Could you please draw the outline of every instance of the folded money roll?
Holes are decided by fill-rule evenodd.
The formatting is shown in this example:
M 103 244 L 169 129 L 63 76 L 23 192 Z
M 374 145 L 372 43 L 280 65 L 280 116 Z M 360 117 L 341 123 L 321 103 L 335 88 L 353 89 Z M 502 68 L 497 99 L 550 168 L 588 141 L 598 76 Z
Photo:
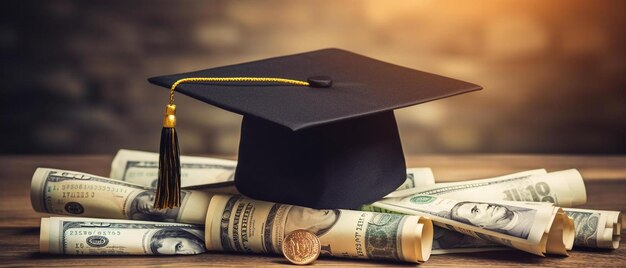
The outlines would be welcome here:
M 399 197 L 418 194 L 438 196 L 445 196 L 460 200 L 495 200 L 518 201 L 545 202 L 553 203 L 558 206 L 568 207 L 581 205 L 585 204 L 587 199 L 585 186 L 582 176 L 576 169 L 572 169 L 548 173 L 542 169 L 532 170 L 486 179 L 468 180 L 456 182 L 444 183 L 440 183 L 429 185 L 424 185 L 390 193 L 387 197 Z
M 40 244 L 40 252 L 45 253 L 71 255 L 164 255 L 187 254 L 197 254 L 205 252 L 204 240 L 204 228 L 200 226 L 187 224 L 139 221 L 86 218 L 78 217 L 53 217 L 41 219 Z
M 238 196 L 216 195 L 210 199 L 205 226 L 206 244 L 208 250 L 280 254 L 284 237 L 292 231 L 300 229 L 308 230 L 318 236 L 321 244 L 321 256 L 328 256 L 412 262 L 416 263 L 426 261 L 430 255 L 433 235 L 432 222 L 425 217 L 335 209 L 321 210 L 249 199 Z
M 572 206 L 583 205 L 587 199 L 583 178 L 577 170 L 572 169 L 548 173 L 542 170 L 532 170 L 486 179 L 470 180 L 448 183 L 440 183 L 413 187 L 391 193 L 388 197 L 395 197 L 419 194 L 433 195 L 461 200 L 506 201 L 522 201 L 549 202 L 559 206 Z M 574 247 L 580 247 L 617 249 L 621 238 L 621 212 L 614 211 L 567 208 L 563 207 L 564 213 L 574 221 L 575 231 Z M 474 250 L 494 248 L 487 246 L 482 242 L 471 241 L 467 243 L 456 243 L 460 249 L 471 248 L 471 244 L 476 244 Z M 451 252 L 456 250 L 450 247 L 446 252 Z
M 573 248 L 595 248 L 618 249 L 621 238 L 621 212 L 617 211 L 612 211 L 585 209 L 563 208 L 564 214 L 573 219 L 575 230 Z M 468 236 L 457 232 L 451 231 L 441 228 L 435 226 L 434 231 L 433 251 L 432 254 L 460 253 L 499 250 L 508 249 L 503 245 L 479 238 Z
M 622 219 L 622 215 L 620 211 L 613 211 L 586 209 L 564 208 L 565 213 L 574 220 L 576 231 L 576 235 L 574 245 L 580 247 L 617 249 L 621 240 Z
M 81 172 L 44 168 L 38 168 L 34 173 L 31 184 L 31 203 L 35 211 L 56 214 L 74 216 L 104 218 L 171 222 L 181 222 L 195 224 L 204 224 L 205 214 L 210 195 L 202 191 L 186 190 L 182 191 L 182 199 L 181 206 L 173 209 L 153 209 L 155 192 L 153 188 L 133 184 Z
M 181 156 L 181 187 L 196 187 L 209 185 L 220 186 L 234 185 L 234 173 L 237 162 L 232 160 L 205 157 Z M 158 153 L 121 149 L 116 154 L 111 164 L 110 178 L 144 186 L 156 187 L 158 175 Z
M 463 201 L 433 196 L 417 194 L 398 198 L 387 198 L 361 208 L 364 210 L 388 212 L 422 216 L 431 218 L 434 224 L 441 227 L 508 246 L 531 253 L 542 256 L 547 253 L 551 254 L 568 255 L 567 250 L 571 250 L 574 239 L 574 228 L 573 221 L 564 214 L 561 208 L 548 203 L 537 203 L 497 201 L 488 202 L 476 201 Z

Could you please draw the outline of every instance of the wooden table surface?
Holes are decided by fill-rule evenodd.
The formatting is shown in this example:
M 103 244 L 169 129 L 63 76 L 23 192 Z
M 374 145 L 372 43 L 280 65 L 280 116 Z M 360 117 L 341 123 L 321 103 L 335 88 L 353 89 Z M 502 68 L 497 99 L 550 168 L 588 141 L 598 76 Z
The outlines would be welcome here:
M 145 256 L 102 256 L 80 257 L 39 254 L 39 230 L 40 218 L 49 215 L 34 212 L 31 207 L 29 195 L 31 177 L 36 167 L 49 167 L 80 171 L 107 177 L 113 156 L 92 155 L 86 156 L 0 156 L 0 197 L 2 201 L 0 208 L 0 266 L 75 266 L 98 265 L 116 266 L 161 265 L 177 266 L 181 265 L 198 266 L 203 265 L 226 266 L 270 266 L 287 264 L 280 256 L 248 255 L 216 252 L 191 256 L 161 256 L 157 257 Z M 426 155 L 407 157 L 408 167 L 431 167 L 438 181 L 449 181 L 496 176 L 536 168 L 545 168 L 549 171 L 577 168 L 582 173 L 587 187 L 588 201 L 586 208 L 626 211 L 626 157 L 608 156 L 556 156 L 534 155 Z M 430 260 L 419 266 L 484 266 L 488 265 L 513 266 L 588 267 L 594 265 L 598 267 L 617 266 L 626 267 L 626 248 L 623 244 L 616 250 L 577 249 L 571 252 L 571 257 L 540 257 L 517 251 L 489 252 L 465 254 L 433 255 Z M 414 264 L 360 261 L 347 259 L 324 258 L 317 260 L 314 266 L 415 266 Z

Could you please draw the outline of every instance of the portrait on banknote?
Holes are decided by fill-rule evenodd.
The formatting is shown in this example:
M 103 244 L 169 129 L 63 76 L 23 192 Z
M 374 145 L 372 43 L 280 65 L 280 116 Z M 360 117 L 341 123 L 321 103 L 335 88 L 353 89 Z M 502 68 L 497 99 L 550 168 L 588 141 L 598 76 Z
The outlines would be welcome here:
M 158 255 L 190 254 L 197 254 L 205 252 L 204 241 L 202 237 L 199 237 L 181 227 L 170 227 L 162 229 L 155 232 L 150 239 L 150 248 L 153 254 Z
M 177 215 L 179 211 L 179 208 L 167 209 L 157 209 L 153 207 L 154 203 L 155 195 L 155 190 L 146 190 L 140 192 L 134 197 L 130 203 L 130 206 L 128 210 L 129 219 L 136 220 L 158 221 L 173 222 L 176 220 Z M 183 191 L 181 194 L 184 198 L 185 193 Z
M 296 206 L 294 206 L 289 210 L 285 226 L 285 235 L 295 230 L 302 229 L 307 230 L 313 233 L 318 237 L 325 234 L 329 230 L 336 224 L 340 217 L 341 212 L 337 209 L 329 210 L 320 210 Z
M 526 239 L 530 232 L 536 212 L 536 210 L 508 205 L 480 202 L 471 202 L 467 201 L 455 204 L 450 211 L 446 211 L 442 214 L 447 214 L 447 218 L 497 232 L 514 236 Z

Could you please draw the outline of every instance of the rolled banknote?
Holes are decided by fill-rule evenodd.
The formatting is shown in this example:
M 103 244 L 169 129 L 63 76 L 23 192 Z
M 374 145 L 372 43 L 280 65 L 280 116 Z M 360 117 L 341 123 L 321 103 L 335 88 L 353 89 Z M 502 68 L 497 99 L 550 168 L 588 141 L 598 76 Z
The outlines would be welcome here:
M 596 210 L 586 209 L 564 208 L 565 213 L 574 220 L 576 231 L 574 245 L 578 247 L 603 248 L 616 249 L 619 247 L 619 243 L 621 239 L 622 219 L 621 212 L 617 211 Z
M 622 219 L 620 211 L 610 211 L 586 209 L 562 208 L 566 215 L 573 219 L 575 228 L 574 247 L 618 249 L 621 238 Z M 465 235 L 435 226 L 434 233 L 433 249 L 432 254 L 462 253 L 499 250 L 508 249 L 507 247 L 486 240 Z
M 209 187 L 213 189 L 217 188 L 224 189 L 222 192 L 236 194 L 236 189 L 234 189 L 234 175 L 237 161 L 206 157 L 181 156 L 181 187 L 191 189 L 199 189 Z M 158 153 L 122 149 L 119 150 L 111 164 L 111 169 L 110 178 L 144 186 L 156 187 L 158 175 Z M 396 190 L 401 190 L 413 188 L 425 185 L 430 185 L 435 183 L 433 174 L 430 168 L 409 168 L 407 171 L 407 180 Z
M 196 224 L 204 224 L 206 209 L 209 203 L 210 195 L 202 191 L 186 190 L 181 191 L 181 206 L 176 208 L 159 210 L 153 208 L 155 190 L 151 188 L 80 172 L 45 168 L 38 168 L 34 173 L 31 184 L 31 202 L 35 211 L 55 214 L 88 217 L 173 222 L 180 222 Z
M 187 187 L 205 185 L 225 184 L 224 186 L 233 184 L 235 170 L 237 161 L 205 157 L 180 156 L 181 170 L 181 187 Z M 158 176 L 158 153 L 122 149 L 118 151 L 112 162 L 111 169 L 110 178 L 124 181 L 144 186 L 156 187 Z
M 554 254 L 567 255 L 567 250 L 571 249 L 574 238 L 574 228 L 572 220 L 565 216 L 561 209 L 548 203 L 506 202 L 508 201 L 492 202 L 463 201 L 433 196 L 419 194 L 398 198 L 387 198 L 363 207 L 363 210 L 392 212 L 430 217 L 435 225 L 475 237 L 480 238 L 542 256 L 546 253 Z
M 621 212 L 617 211 L 598 210 L 588 209 L 562 208 L 566 215 L 573 219 L 575 230 L 573 246 L 577 247 L 600 248 L 618 249 L 621 238 L 621 231 L 622 221 Z M 455 193 L 447 193 L 439 196 L 459 199 L 460 196 L 456 196 Z M 498 201 L 494 195 L 493 199 L 486 198 L 466 199 L 469 200 L 489 200 Z
M 214 195 L 211 200 L 208 209 L 205 227 L 206 245 L 209 250 L 280 254 L 285 235 L 297 229 L 303 229 L 314 233 L 320 239 L 322 255 L 340 257 L 367 259 L 375 259 L 412 262 L 416 263 L 426 261 L 430 255 L 432 239 L 432 222 L 425 217 L 337 209 L 321 210 L 248 199 L 240 196 Z
M 410 191 L 399 191 L 393 192 L 388 196 L 401 196 L 411 192 L 421 194 L 427 194 L 449 198 L 479 201 L 479 200 L 496 201 L 516 200 L 554 202 L 558 205 L 567 206 L 574 206 L 584 204 L 586 200 L 586 194 L 581 175 L 573 169 L 563 171 L 547 173 L 543 170 L 532 170 L 489 179 L 471 180 L 449 183 L 439 183 L 428 186 L 419 186 Z M 615 249 L 619 247 L 622 217 L 620 211 L 612 211 L 585 209 L 563 208 L 564 213 L 575 221 L 575 238 L 574 247 L 607 248 Z M 489 250 L 483 243 L 479 243 L 475 250 Z M 463 250 L 469 249 L 469 241 L 462 245 Z M 451 245 L 445 252 L 455 252 Z
M 53 217 L 41 219 L 40 244 L 40 251 L 44 253 L 74 255 L 162 255 L 185 254 L 197 254 L 205 252 L 204 239 L 204 227 L 190 224 L 104 219 L 73 217 Z
M 549 202 L 561 207 L 571 207 L 585 204 L 587 200 L 585 186 L 582 177 L 578 171 L 574 169 L 547 173 L 543 170 L 532 170 L 493 178 L 446 183 L 439 183 L 427 186 L 420 186 L 391 193 L 387 197 L 399 197 L 418 194 L 438 196 L 446 196 L 460 200 L 497 200 L 516 201 Z

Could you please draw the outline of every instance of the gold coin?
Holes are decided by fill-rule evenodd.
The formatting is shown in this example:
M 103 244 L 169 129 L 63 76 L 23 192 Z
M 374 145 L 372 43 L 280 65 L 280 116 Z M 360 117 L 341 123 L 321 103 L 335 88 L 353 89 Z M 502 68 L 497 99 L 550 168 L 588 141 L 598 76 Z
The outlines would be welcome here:
M 321 245 L 317 236 L 311 232 L 304 230 L 295 230 L 287 235 L 283 241 L 282 246 L 282 250 L 283 254 L 287 260 L 294 264 L 300 265 L 304 265 L 312 263 L 319 257 L 321 250 Z

